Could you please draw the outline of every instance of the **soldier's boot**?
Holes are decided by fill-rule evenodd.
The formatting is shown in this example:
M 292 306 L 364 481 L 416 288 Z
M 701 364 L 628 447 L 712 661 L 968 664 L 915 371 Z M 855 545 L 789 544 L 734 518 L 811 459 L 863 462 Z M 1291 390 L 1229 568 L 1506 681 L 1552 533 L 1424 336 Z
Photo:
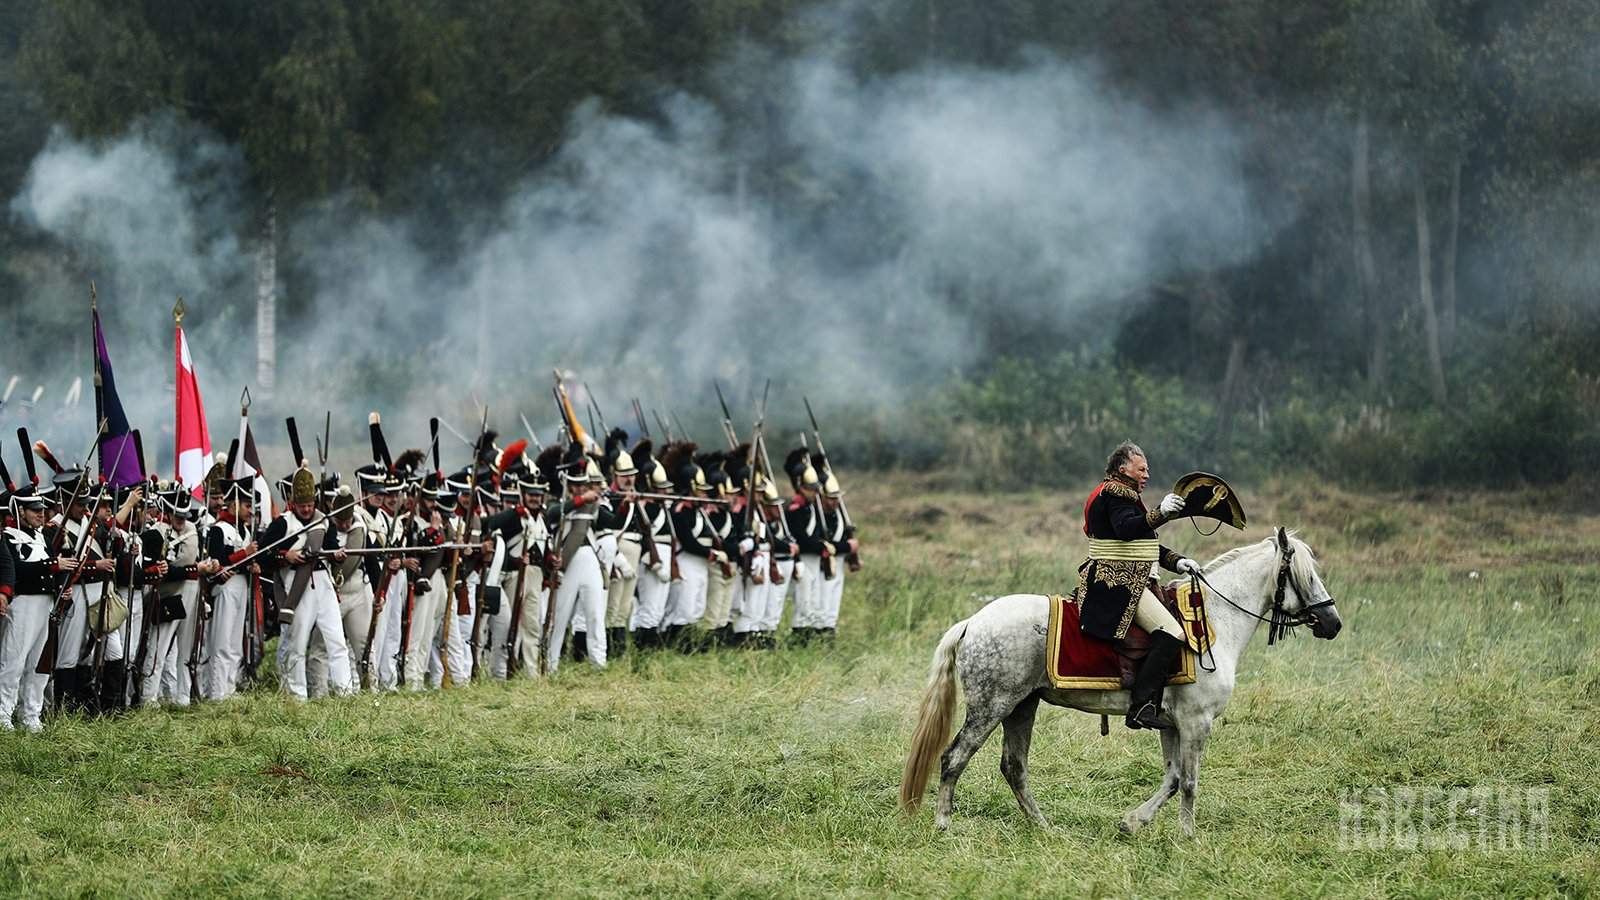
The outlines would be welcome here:
M 53 672 L 51 679 L 54 696 L 54 707 L 61 712 L 81 711 L 83 696 L 79 668 L 57 668 Z
M 1136 674 L 1130 693 L 1130 702 L 1124 725 L 1131 729 L 1166 729 L 1172 726 L 1161 721 L 1164 687 L 1177 655 L 1183 646 L 1182 642 L 1164 632 L 1151 632 L 1151 643 L 1149 651 Z
M 608 627 L 606 631 L 607 637 L 607 650 L 608 660 L 621 659 L 626 655 L 628 630 L 623 627 Z
M 587 657 L 587 633 L 584 631 L 577 631 L 572 633 L 571 652 L 573 662 L 582 662 Z
M 125 704 L 126 663 L 122 660 L 104 662 L 100 678 L 98 703 L 101 714 L 109 715 L 121 711 Z

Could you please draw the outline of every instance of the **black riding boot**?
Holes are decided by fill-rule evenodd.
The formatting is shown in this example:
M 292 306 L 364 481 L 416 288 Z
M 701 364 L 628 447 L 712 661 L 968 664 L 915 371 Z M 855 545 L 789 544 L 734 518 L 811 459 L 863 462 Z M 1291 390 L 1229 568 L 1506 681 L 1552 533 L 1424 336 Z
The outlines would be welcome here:
M 1164 729 L 1172 727 L 1160 721 L 1165 683 L 1170 674 L 1173 663 L 1183 646 L 1182 642 L 1163 632 L 1151 632 L 1151 643 L 1149 651 L 1136 675 L 1130 693 L 1130 703 L 1125 723 L 1128 728 Z
M 606 631 L 607 637 L 608 661 L 612 659 L 622 659 L 627 653 L 627 629 L 622 627 L 608 627 Z
M 581 662 L 586 658 L 588 645 L 587 638 L 587 633 L 583 631 L 573 632 L 571 649 L 572 651 L 572 658 L 574 662 Z

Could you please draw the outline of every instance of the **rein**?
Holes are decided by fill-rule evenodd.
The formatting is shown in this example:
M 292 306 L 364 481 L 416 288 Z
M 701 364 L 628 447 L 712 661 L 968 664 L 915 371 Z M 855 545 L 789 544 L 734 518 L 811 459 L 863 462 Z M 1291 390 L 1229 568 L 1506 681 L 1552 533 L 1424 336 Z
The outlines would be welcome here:
M 1272 646 L 1280 639 L 1292 633 L 1292 629 L 1313 623 L 1311 610 L 1334 604 L 1333 598 L 1314 604 L 1304 606 L 1299 615 L 1292 616 L 1282 607 L 1286 592 L 1291 586 L 1304 605 L 1304 595 L 1299 587 L 1291 583 L 1290 568 L 1294 551 L 1280 531 L 1279 542 L 1281 553 L 1270 617 L 1264 616 L 1237 603 L 1213 585 L 1202 572 L 1196 571 L 1192 577 L 1202 583 L 1231 606 L 1259 621 L 1269 623 L 1268 645 Z

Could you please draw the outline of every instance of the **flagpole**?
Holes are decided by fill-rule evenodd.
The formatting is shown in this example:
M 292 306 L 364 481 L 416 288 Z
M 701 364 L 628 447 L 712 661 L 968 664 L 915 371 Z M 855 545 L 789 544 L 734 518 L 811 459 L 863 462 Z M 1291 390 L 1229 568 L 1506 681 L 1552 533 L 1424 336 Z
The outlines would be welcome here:
M 172 311 L 175 324 L 174 339 L 175 343 L 174 398 L 175 396 L 173 437 L 174 451 L 174 485 L 181 483 L 181 420 L 182 394 L 179 388 L 182 376 L 182 322 L 185 312 L 182 296 L 178 296 Z
M 91 279 L 90 286 L 91 308 L 91 349 L 93 356 L 93 384 L 95 400 L 95 422 L 104 421 L 103 385 L 100 352 L 100 331 L 97 306 L 97 295 L 95 283 Z M 104 481 L 108 476 L 104 469 L 104 454 L 100 451 L 104 433 L 95 440 L 91 453 L 96 457 L 97 467 Z

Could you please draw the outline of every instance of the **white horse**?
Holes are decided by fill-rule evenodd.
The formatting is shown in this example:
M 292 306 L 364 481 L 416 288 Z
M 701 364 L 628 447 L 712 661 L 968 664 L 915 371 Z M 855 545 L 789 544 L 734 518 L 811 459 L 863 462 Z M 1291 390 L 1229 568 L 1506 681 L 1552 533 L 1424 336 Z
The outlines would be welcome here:
M 900 808 L 909 816 L 919 808 L 934 758 L 947 739 L 955 707 L 955 673 L 958 666 L 967 707 L 965 723 L 942 755 L 936 827 L 947 829 L 952 811 L 955 785 L 974 753 L 983 745 L 998 724 L 1005 727 L 1000 767 L 1023 813 L 1041 827 L 1048 824 L 1038 809 L 1027 783 L 1027 759 L 1038 701 L 1104 715 L 1124 715 L 1130 702 L 1127 690 L 1063 690 L 1052 687 L 1046 674 L 1046 636 L 1050 599 L 1037 593 L 1002 596 L 946 632 L 934 653 L 930 678 L 903 773 Z M 1279 528 L 1273 538 L 1228 551 L 1203 569 L 1205 607 L 1214 638 L 1215 671 L 1197 666 L 1195 683 L 1167 687 L 1163 706 L 1175 727 L 1160 732 L 1165 762 L 1164 778 L 1150 799 L 1125 813 L 1118 826 L 1129 835 L 1143 827 L 1176 792 L 1182 791 L 1180 823 L 1186 835 L 1194 834 L 1194 801 L 1204 743 L 1235 688 L 1237 668 L 1250 638 L 1262 622 L 1276 620 L 1287 627 L 1308 623 L 1315 637 L 1332 640 L 1342 627 L 1339 614 L 1319 575 L 1310 549 L 1296 537 Z

